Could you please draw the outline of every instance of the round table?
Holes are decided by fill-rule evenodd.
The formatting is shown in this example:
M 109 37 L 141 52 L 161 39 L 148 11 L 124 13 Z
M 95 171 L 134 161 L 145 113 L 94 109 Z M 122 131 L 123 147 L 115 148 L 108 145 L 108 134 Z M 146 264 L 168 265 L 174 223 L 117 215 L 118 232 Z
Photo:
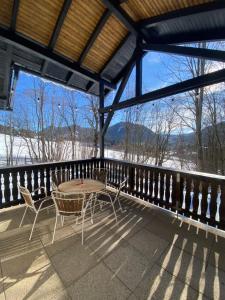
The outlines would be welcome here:
M 72 180 L 62 183 L 58 186 L 58 190 L 61 192 L 68 193 L 74 193 L 72 192 L 80 193 L 78 192 L 85 193 L 95 193 L 100 191 L 104 189 L 105 188 L 105 184 L 99 181 L 90 179 L 84 179 L 82 184 L 80 179 L 74 179 L 76 180 Z

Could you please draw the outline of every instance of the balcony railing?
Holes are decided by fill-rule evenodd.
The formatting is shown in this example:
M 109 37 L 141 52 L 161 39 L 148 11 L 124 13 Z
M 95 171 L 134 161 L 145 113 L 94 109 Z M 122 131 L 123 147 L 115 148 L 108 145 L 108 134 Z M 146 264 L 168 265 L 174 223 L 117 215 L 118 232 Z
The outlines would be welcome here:
M 225 230 L 225 176 L 194 172 L 186 172 L 166 168 L 135 164 L 111 159 L 91 159 L 87 160 L 70 161 L 55 163 L 48 163 L 24 166 L 0 168 L 1 183 L 0 194 L 0 208 L 7 207 L 23 203 L 18 189 L 18 185 L 26 185 L 31 191 L 41 186 L 45 186 L 48 194 L 51 194 L 51 175 L 53 171 L 63 169 L 68 169 L 70 173 L 70 178 L 91 178 L 93 169 L 99 167 L 103 167 L 108 169 L 108 183 L 117 186 L 123 179 L 127 178 L 127 184 L 124 190 L 125 193 L 166 209 L 180 214 L 221 229 Z

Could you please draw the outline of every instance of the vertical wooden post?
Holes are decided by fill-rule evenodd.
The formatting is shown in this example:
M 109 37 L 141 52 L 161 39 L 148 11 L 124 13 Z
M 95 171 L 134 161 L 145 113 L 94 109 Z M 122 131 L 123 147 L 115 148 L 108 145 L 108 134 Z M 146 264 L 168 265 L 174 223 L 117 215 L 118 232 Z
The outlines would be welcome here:
M 99 137 L 100 153 L 100 159 L 103 159 L 104 157 L 104 135 L 103 131 L 104 123 L 104 113 L 100 113 L 99 122 L 100 122 L 99 127 L 100 133 Z M 101 81 L 100 80 L 99 87 L 99 109 L 104 108 L 104 83 Z
M 142 63 L 143 53 L 141 49 L 139 49 L 137 53 L 136 68 L 136 80 L 135 93 L 136 97 L 138 97 L 142 95 Z

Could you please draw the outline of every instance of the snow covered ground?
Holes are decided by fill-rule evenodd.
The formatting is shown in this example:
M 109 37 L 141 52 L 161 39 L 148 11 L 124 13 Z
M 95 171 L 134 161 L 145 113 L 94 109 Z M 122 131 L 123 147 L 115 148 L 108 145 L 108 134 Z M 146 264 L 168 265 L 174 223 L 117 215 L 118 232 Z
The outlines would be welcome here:
M 29 150 L 27 145 L 24 139 L 20 137 L 14 137 L 13 148 L 13 156 L 15 161 L 17 165 L 24 164 L 22 165 L 31 163 L 29 154 Z M 6 165 L 6 160 L 7 146 L 5 145 L 10 145 L 10 136 L 5 135 L 0 133 L 0 165 L 2 166 Z M 91 157 L 91 148 L 76 141 L 76 158 L 81 159 Z M 71 142 L 65 141 L 59 146 L 59 150 L 60 150 L 66 153 L 63 159 L 67 160 L 71 159 Z M 105 157 L 110 158 L 123 160 L 124 159 L 122 151 L 118 151 L 110 149 L 105 149 Z M 163 165 L 165 167 L 177 169 L 181 168 L 180 162 L 175 156 L 165 162 Z M 152 159 L 150 159 L 144 164 L 152 164 Z M 35 139 L 33 143 L 35 146 Z M 188 170 L 191 166 L 190 164 Z M 9 152 L 9 147 L 8 150 Z

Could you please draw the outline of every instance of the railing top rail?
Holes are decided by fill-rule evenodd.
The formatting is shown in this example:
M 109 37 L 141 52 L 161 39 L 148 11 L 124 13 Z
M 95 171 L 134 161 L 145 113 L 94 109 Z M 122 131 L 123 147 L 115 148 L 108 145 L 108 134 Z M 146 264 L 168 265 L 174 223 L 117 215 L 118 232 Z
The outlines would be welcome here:
M 51 166 L 55 167 L 67 164 L 80 163 L 90 162 L 95 160 L 97 161 L 100 159 L 98 158 L 91 158 L 89 159 L 75 160 L 71 160 L 52 162 L 48 162 L 32 164 L 28 165 L 24 165 L 8 166 L 0 167 L 0 173 L 7 171 L 7 172 L 20 170 L 23 169 L 31 169 L 42 168 L 46 167 Z
M 176 173 L 178 173 L 181 175 L 189 176 L 193 176 L 198 177 L 204 179 L 208 179 L 224 181 L 225 184 L 225 176 L 210 173 L 202 172 L 190 171 L 186 171 L 170 168 L 163 167 L 159 167 L 154 165 L 144 164 L 135 163 L 127 161 L 123 161 L 116 159 L 108 158 L 104 158 L 104 160 L 119 163 L 130 166 L 148 168 L 166 172 Z

